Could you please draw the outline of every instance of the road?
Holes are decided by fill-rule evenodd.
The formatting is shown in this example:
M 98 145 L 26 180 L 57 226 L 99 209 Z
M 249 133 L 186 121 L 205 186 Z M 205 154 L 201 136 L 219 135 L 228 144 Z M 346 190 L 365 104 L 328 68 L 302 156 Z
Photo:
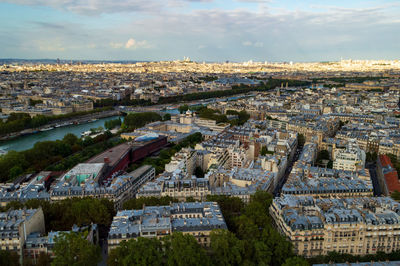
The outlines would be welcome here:
M 303 149 L 303 146 L 298 146 L 295 154 L 293 157 L 293 158 L 289 163 L 283 176 L 280 180 L 273 193 L 274 195 L 274 197 L 278 197 L 283 186 L 287 180 L 288 177 L 292 169 L 294 162 L 296 162 L 298 159 Z
M 375 196 L 381 196 L 382 194 L 382 192 L 379 183 L 376 171 L 376 162 L 370 163 L 372 162 L 367 162 L 366 164 L 366 168 L 369 169 L 372 182 L 373 183 L 374 193 Z

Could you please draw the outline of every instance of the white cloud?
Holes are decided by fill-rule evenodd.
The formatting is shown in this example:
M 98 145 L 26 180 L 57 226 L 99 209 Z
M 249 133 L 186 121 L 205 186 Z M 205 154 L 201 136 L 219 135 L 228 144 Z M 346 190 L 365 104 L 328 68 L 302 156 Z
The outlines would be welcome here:
M 126 43 L 118 42 L 110 42 L 110 47 L 111 47 L 115 49 L 119 49 L 123 48 L 128 49 L 147 48 L 151 48 L 152 46 L 148 44 L 147 40 L 137 41 L 133 38 L 130 38 Z
M 136 45 L 136 41 L 132 38 L 131 38 L 126 42 L 125 47 L 126 48 L 128 49 L 135 46 Z
M 66 49 L 60 40 L 51 41 L 53 42 L 42 40 L 38 40 L 34 42 L 40 51 L 49 52 L 62 52 L 66 50 Z
M 110 42 L 110 46 L 115 49 L 119 49 L 123 47 L 123 43 L 120 43 Z
M 263 47 L 263 42 L 258 41 L 253 43 L 254 42 L 249 41 L 245 41 L 241 43 L 243 44 L 241 45 L 246 46 L 250 46 L 259 47 L 257 48 Z
M 72 12 L 85 15 L 96 15 L 110 13 L 142 12 L 157 14 L 164 11 L 170 7 L 183 7 L 188 5 L 188 3 L 213 2 L 213 0 L 0 0 L 0 2 L 30 6 L 45 6 L 55 8 L 61 10 L 71 11 Z
M 60 51 L 60 57 L 88 56 L 124 59 L 163 60 L 189 56 L 195 60 L 229 60 L 246 61 L 251 58 L 257 60 L 295 61 L 304 60 L 336 60 L 342 56 L 346 58 L 393 58 L 398 57 L 400 38 L 400 21 L 398 17 L 399 7 L 344 8 L 334 7 L 323 7 L 312 9 L 279 9 L 213 8 L 205 9 L 209 5 L 191 5 L 188 9 L 170 7 L 167 3 L 184 3 L 184 7 L 189 5 L 187 0 L 122 0 L 118 1 L 106 0 L 0 0 L 29 5 L 45 5 L 86 15 L 119 12 L 149 12 L 139 16 L 120 15 L 120 21 L 111 16 L 102 16 L 99 23 L 97 17 L 90 17 L 71 21 L 55 20 L 48 20 L 34 24 L 30 22 L 17 30 L 8 26 L 0 29 L 2 47 L 1 56 L 19 56 L 18 47 L 24 46 L 32 47 L 31 40 L 43 40 L 45 44 L 35 47 L 37 56 L 46 56 L 45 51 L 51 49 Z M 58 37 L 63 45 L 54 47 L 52 40 Z M 96 43 L 96 50 L 87 46 L 91 43 Z M 137 52 L 149 48 L 149 53 Z M 102 26 L 111 20 L 107 27 Z M 49 43 L 53 46 L 44 45 Z

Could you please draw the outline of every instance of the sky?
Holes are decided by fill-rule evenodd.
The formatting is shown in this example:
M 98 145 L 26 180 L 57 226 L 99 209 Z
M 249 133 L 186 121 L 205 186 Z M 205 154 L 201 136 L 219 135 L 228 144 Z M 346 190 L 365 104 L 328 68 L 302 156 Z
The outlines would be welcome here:
M 150 61 L 183 59 L 184 55 L 196 61 L 207 61 L 220 62 L 225 60 L 240 62 L 252 60 L 260 62 L 269 61 L 279 62 L 284 61 L 336 61 L 342 59 L 400 59 L 400 0 L 394 0 L 263 0 L 0 0 L 0 58 L 50 59 L 99 60 L 141 60 Z

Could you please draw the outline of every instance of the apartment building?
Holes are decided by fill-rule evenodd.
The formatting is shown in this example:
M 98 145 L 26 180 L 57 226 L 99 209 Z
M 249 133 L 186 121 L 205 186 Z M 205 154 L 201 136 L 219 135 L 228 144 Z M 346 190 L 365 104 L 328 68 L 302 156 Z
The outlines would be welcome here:
M 354 255 L 376 254 L 378 251 L 388 253 L 400 250 L 400 204 L 389 197 L 369 197 L 338 199 L 317 199 L 307 196 L 284 195 L 274 199 L 270 209 L 271 214 L 279 231 L 293 244 L 295 253 L 302 256 L 309 257 L 324 255 L 332 251 Z
M 355 141 L 350 141 L 347 145 L 345 149 L 336 149 L 334 153 L 333 160 L 334 158 L 333 165 L 333 169 L 352 171 L 356 171 L 364 168 L 365 166 L 366 155 L 364 150 L 361 149 Z
M 110 178 L 104 179 L 101 176 L 104 164 L 98 163 L 94 163 L 92 164 L 79 164 L 68 172 L 62 177 L 57 182 L 50 190 L 50 196 L 53 201 L 66 199 L 73 197 L 83 197 L 106 198 L 112 201 L 116 210 L 121 209 L 124 202 L 129 199 L 134 197 L 141 186 L 155 177 L 155 168 L 149 165 L 145 165 L 128 174 L 121 174 L 115 173 Z
M 6 212 L 1 212 L 0 215 L 0 246 L 1 250 L 18 252 L 21 257 L 26 239 L 28 235 L 34 232 L 44 233 L 45 229 L 45 224 L 43 212 L 41 208 L 37 209 L 32 209 L 10 210 Z
M 220 209 L 216 202 L 192 202 L 190 203 L 173 203 L 168 206 L 145 206 L 140 210 L 125 210 L 119 211 L 113 219 L 109 233 L 108 240 L 108 251 L 110 251 L 118 246 L 122 241 L 126 241 L 130 239 L 134 239 L 138 237 L 159 238 L 170 235 L 174 232 L 180 232 L 193 235 L 202 246 L 210 246 L 210 234 L 213 229 L 227 229 L 225 222 Z

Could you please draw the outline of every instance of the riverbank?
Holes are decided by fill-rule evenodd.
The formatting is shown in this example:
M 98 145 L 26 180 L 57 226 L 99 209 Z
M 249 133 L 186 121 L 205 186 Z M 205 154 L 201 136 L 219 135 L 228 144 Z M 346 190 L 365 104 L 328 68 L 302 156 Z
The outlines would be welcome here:
M 29 149 L 33 147 L 37 142 L 44 141 L 52 141 L 62 139 L 66 134 L 71 133 L 75 135 L 79 138 L 82 132 L 88 131 L 92 128 L 104 127 L 104 122 L 111 120 L 116 119 L 120 116 L 112 116 L 110 117 L 100 118 L 94 121 L 88 121 L 84 123 L 68 125 L 67 126 L 59 127 L 46 131 L 40 131 L 37 133 L 18 137 L 11 140 L 4 141 L 0 141 L 0 149 L 7 151 L 13 150 L 17 151 L 21 151 Z
M 73 117 L 65 119 L 55 120 L 47 124 L 40 127 L 22 130 L 23 131 L 11 133 L 0 137 L 0 141 L 6 141 L 11 140 L 28 135 L 36 134 L 42 132 L 49 131 L 56 128 L 64 127 L 72 125 L 77 125 L 91 122 L 97 120 L 95 119 L 100 119 L 115 116 L 117 116 L 121 113 L 117 110 L 109 110 L 111 111 L 106 111 L 95 113 L 86 114 L 81 116 Z

